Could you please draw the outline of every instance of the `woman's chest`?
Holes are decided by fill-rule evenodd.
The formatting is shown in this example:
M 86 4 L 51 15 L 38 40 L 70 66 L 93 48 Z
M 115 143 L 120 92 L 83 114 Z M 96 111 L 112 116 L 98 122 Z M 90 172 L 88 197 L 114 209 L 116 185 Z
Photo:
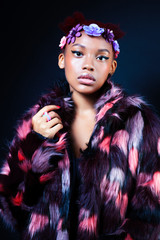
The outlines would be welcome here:
M 95 118 L 94 114 L 90 114 L 92 115 L 84 116 L 77 116 L 74 120 L 71 127 L 71 128 L 72 146 L 74 150 L 76 157 L 79 157 L 80 153 L 80 149 L 85 150 L 87 147 L 87 145 L 93 132 L 93 131 L 95 124 Z

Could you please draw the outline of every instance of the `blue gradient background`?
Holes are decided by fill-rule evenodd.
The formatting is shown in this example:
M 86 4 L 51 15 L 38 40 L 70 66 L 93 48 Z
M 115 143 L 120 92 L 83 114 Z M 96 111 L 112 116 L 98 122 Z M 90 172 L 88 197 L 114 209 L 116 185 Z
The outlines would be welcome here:
M 2 25 L 1 30 L 2 66 L 1 75 L 1 91 L 0 98 L 1 108 L 0 121 L 1 119 L 0 150 L 0 166 L 5 158 L 7 150 L 6 144 L 13 139 L 14 133 L 14 128 L 21 115 L 38 100 L 41 94 L 46 92 L 52 85 L 55 80 L 63 75 L 57 65 L 57 59 L 59 51 L 58 45 L 62 34 L 57 25 L 67 16 L 72 14 L 76 10 L 82 11 L 87 18 L 108 22 L 119 23 L 121 28 L 126 32 L 125 37 L 119 41 L 121 50 L 118 60 L 118 67 L 114 76 L 113 80 L 121 85 L 131 94 L 138 94 L 142 95 L 147 99 L 149 103 L 153 104 L 158 112 L 160 112 L 160 58 L 160 1 L 151 0 L 127 1 L 82 1 L 77 2 L 63 1 L 56 2 L 52 1 L 26 1 L 21 2 L 9 1 L 2 1 L 0 7 L 0 16 Z M 0 239 L 11 240 L 19 240 L 18 233 L 11 233 L 0 221 Z

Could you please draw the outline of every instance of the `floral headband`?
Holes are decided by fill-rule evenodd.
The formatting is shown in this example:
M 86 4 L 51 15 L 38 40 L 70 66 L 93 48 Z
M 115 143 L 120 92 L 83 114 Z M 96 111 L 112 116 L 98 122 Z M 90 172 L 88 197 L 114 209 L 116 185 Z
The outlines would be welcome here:
M 96 24 L 93 23 L 88 26 L 86 25 L 82 25 L 78 24 L 70 30 L 69 34 L 67 36 L 63 36 L 61 39 L 59 46 L 62 50 L 64 48 L 66 44 L 74 43 L 76 39 L 76 37 L 80 37 L 82 35 L 81 32 L 83 29 L 87 35 L 94 36 L 103 36 L 105 40 L 111 44 L 112 44 L 114 50 L 115 56 L 115 58 L 117 58 L 119 53 L 120 53 L 120 48 L 118 42 L 113 38 L 115 37 L 113 31 L 109 29 L 101 28 Z

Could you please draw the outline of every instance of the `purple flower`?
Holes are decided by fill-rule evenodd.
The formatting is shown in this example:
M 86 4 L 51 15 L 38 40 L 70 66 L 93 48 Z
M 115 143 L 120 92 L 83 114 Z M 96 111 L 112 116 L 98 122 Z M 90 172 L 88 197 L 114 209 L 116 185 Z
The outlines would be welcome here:
M 76 25 L 76 26 L 72 28 L 67 37 L 67 43 L 70 44 L 71 42 L 74 43 L 76 39 L 76 37 L 80 37 L 81 35 L 80 31 L 84 28 L 79 24 Z
M 115 41 L 113 41 L 113 48 L 115 52 L 120 52 L 120 48 L 118 43 L 115 39 Z
M 104 28 L 100 28 L 97 24 L 90 24 L 89 26 L 85 25 L 83 27 L 84 30 L 87 35 L 95 36 L 99 36 L 104 32 Z
M 114 39 L 114 35 L 112 30 L 108 29 L 107 28 L 107 33 L 108 39 L 111 43 Z
M 118 43 L 115 39 L 115 41 L 113 41 L 113 48 L 115 52 L 115 58 L 117 58 L 119 53 L 120 53 L 120 48 Z
M 105 31 L 103 35 L 104 38 L 111 44 L 114 40 L 114 35 L 112 30 L 109 29 L 105 30 Z

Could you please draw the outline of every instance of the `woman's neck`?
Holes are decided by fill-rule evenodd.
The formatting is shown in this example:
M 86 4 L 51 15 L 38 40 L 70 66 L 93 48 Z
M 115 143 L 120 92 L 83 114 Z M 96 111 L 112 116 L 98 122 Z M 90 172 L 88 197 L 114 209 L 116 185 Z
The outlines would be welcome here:
M 75 91 L 73 91 L 72 96 L 72 98 L 76 107 L 76 112 L 80 114 L 86 113 L 90 111 L 93 111 L 94 109 L 94 104 L 96 103 L 97 99 L 98 98 L 94 95 L 88 95 L 79 93 Z

